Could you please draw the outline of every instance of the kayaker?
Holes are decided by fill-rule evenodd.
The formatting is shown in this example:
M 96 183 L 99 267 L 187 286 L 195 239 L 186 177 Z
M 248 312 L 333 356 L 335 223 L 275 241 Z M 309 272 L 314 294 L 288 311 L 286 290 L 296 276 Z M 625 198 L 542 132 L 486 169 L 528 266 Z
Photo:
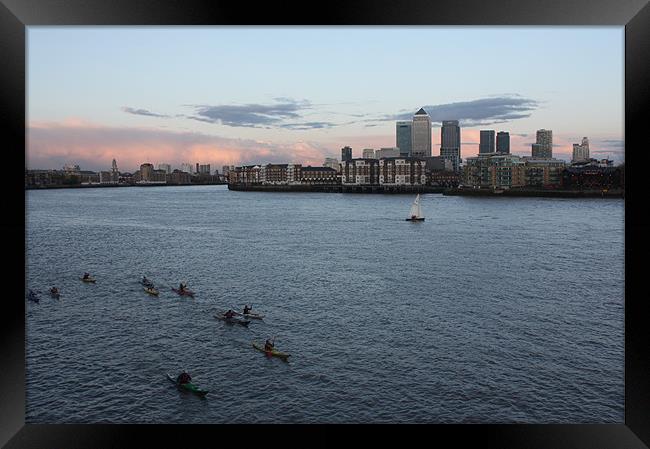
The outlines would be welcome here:
M 90 276 L 89 273 L 85 272 L 83 276 L 83 279 L 89 279 Z
M 184 369 L 183 372 L 178 376 L 177 381 L 178 384 L 183 384 L 188 383 L 191 381 L 191 377 Z
M 246 304 L 243 311 L 243 314 L 249 314 L 252 309 L 252 307 L 248 307 Z
M 264 347 L 265 351 L 272 351 L 274 347 L 274 343 L 269 339 L 267 339 Z
M 229 319 L 234 317 L 235 315 L 234 311 L 231 309 L 224 313 L 224 317 Z
M 54 294 L 58 294 L 58 289 L 56 287 L 52 287 L 50 290 L 50 293 Z
M 184 291 L 185 287 L 183 283 L 181 282 L 179 285 L 179 291 L 182 291 L 180 292 Z

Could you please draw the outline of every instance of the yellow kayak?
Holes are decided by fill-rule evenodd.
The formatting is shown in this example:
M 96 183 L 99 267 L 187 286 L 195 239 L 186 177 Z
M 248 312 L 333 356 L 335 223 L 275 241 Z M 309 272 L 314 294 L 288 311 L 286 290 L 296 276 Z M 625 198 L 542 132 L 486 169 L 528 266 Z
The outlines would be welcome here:
M 84 282 L 91 283 L 95 283 L 96 281 L 96 279 L 92 278 L 88 278 L 84 279 L 82 276 L 81 280 Z
M 267 355 L 274 356 L 278 357 L 286 361 L 290 356 L 291 355 L 286 353 L 278 351 L 279 350 L 274 349 L 270 351 L 268 351 L 264 349 L 264 345 L 260 345 L 257 343 L 253 341 L 252 346 L 256 349 L 267 354 Z
M 158 296 L 159 295 L 159 291 L 152 287 L 145 287 L 144 290 L 145 291 L 150 294 Z

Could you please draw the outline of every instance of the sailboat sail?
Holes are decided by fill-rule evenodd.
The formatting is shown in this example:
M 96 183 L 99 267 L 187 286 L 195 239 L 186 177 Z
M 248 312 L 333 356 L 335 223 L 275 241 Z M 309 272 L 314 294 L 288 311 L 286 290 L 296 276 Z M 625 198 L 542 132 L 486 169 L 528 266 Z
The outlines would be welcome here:
M 420 195 L 418 194 L 411 207 L 409 217 L 412 218 L 423 218 L 423 217 L 420 205 Z

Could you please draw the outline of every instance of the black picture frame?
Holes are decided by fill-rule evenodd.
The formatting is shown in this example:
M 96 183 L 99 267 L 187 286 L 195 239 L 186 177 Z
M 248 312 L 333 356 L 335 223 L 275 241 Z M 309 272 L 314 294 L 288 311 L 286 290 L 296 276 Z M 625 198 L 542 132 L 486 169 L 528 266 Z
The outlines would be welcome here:
M 387 437 L 404 445 L 421 437 L 434 444 L 450 437 L 454 446 L 474 442 L 481 446 L 505 448 L 643 448 L 650 444 L 650 343 L 644 305 L 646 300 L 643 265 L 650 227 L 644 196 L 647 190 L 641 171 L 647 167 L 649 147 L 643 138 L 642 114 L 650 103 L 650 7 L 645 0 L 621 2 L 614 0 L 544 1 L 522 0 L 434 2 L 425 0 L 334 2 L 321 3 L 293 2 L 251 4 L 210 0 L 163 1 L 143 0 L 0 0 L 0 53 L 3 66 L 0 70 L 4 153 L 11 161 L 5 170 L 5 198 L 10 200 L 10 210 L 2 214 L 1 223 L 5 253 L 5 280 L 12 285 L 5 294 L 1 325 L 2 347 L 0 354 L 0 442 L 8 448 L 29 447 L 55 447 L 62 448 L 139 446 L 156 442 L 187 447 L 202 439 L 220 444 L 227 429 L 222 426 L 148 425 L 25 425 L 25 310 L 24 289 L 19 289 L 12 280 L 24 278 L 25 254 L 25 189 L 16 165 L 25 164 L 26 124 L 26 27 L 38 25 L 612 25 L 625 26 L 625 190 L 625 424 L 507 425 L 428 425 L 404 428 L 400 426 L 295 426 L 301 430 L 298 444 L 310 446 L 314 435 L 318 444 L 337 442 L 340 429 L 358 431 L 381 438 Z M 246 432 L 246 445 L 270 440 L 269 428 L 257 433 L 237 427 L 232 433 Z M 292 444 L 284 436 L 279 442 Z

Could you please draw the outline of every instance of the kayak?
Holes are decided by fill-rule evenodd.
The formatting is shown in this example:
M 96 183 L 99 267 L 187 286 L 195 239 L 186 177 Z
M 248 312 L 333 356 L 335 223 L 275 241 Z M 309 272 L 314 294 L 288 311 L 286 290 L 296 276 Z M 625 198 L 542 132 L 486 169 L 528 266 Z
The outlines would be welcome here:
M 253 341 L 252 344 L 253 347 L 258 350 L 265 353 L 270 356 L 275 356 L 287 361 L 288 357 L 291 355 L 274 349 L 270 351 L 268 351 L 264 349 L 264 345 L 260 345 Z
M 251 321 L 237 318 L 227 318 L 222 315 L 218 315 L 217 314 L 213 315 L 218 319 L 226 322 L 232 324 L 236 323 L 244 326 L 248 326 L 250 322 Z
M 159 295 L 159 291 L 152 287 L 145 287 L 144 290 L 145 291 L 150 294 L 158 296 Z
M 244 317 L 253 319 L 257 319 L 262 320 L 264 317 L 264 315 L 254 314 L 256 313 L 248 313 L 246 314 L 238 312 L 235 312 L 236 315 Z
M 172 383 L 176 384 L 179 389 L 183 389 L 192 392 L 201 396 L 205 396 L 208 392 L 207 390 L 203 390 L 194 384 L 190 382 L 183 384 L 178 384 L 175 377 L 168 373 L 167 372 L 167 377 Z
M 182 296 L 187 296 L 194 297 L 194 292 L 193 292 L 189 290 L 184 290 L 182 291 L 173 287 L 172 286 L 172 290 L 178 294 Z
M 79 278 L 84 282 L 91 283 L 95 283 L 96 281 L 97 280 L 93 278 L 89 278 L 85 279 L 82 277 L 83 278 Z

